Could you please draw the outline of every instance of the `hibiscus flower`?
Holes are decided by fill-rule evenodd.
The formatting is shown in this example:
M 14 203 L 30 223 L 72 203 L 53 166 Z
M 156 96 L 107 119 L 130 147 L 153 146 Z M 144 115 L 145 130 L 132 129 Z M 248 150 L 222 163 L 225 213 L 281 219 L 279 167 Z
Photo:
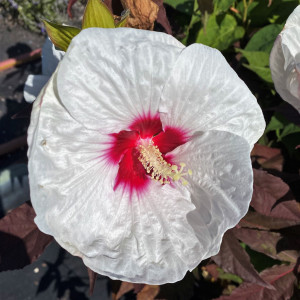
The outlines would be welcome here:
M 116 29 L 89 28 L 83 31 L 73 39 L 61 63 L 34 103 L 28 135 L 29 151 L 29 171 L 32 202 L 37 214 L 35 221 L 42 231 L 53 236 L 61 246 L 74 255 L 80 256 L 88 267 L 98 273 L 126 281 L 153 284 L 161 284 L 180 280 L 188 270 L 192 270 L 204 259 L 217 254 L 224 232 L 237 224 L 247 211 L 252 193 L 252 173 L 250 154 L 253 145 L 262 134 L 265 126 L 264 118 L 255 98 L 244 83 L 231 68 L 219 51 L 199 44 L 186 47 L 168 34 L 126 28 Z
M 300 32 L 300 4 L 288 18 L 284 27 L 284 28 L 275 41 L 270 57 L 270 66 L 272 77 L 276 90 L 282 98 L 296 108 L 300 113 L 300 44 L 299 40 Z

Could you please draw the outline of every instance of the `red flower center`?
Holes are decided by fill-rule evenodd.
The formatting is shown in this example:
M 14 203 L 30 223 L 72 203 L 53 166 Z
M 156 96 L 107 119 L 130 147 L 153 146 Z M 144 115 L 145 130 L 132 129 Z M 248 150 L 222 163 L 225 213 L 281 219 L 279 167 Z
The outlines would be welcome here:
M 119 169 L 115 181 L 114 190 L 120 187 L 124 190 L 128 191 L 131 197 L 133 192 L 135 192 L 139 195 L 144 192 L 148 185 L 151 178 L 146 171 L 139 158 L 141 154 L 139 148 L 140 144 L 147 140 L 152 141 L 153 145 L 157 147 L 165 160 L 169 163 L 170 157 L 166 157 L 166 154 L 182 144 L 186 143 L 188 139 L 188 135 L 186 131 L 179 128 L 171 127 L 166 127 L 163 131 L 161 121 L 159 115 L 152 116 L 150 114 L 137 118 L 129 127 L 130 130 L 125 130 L 111 134 L 112 140 L 105 156 L 111 164 L 119 164 Z

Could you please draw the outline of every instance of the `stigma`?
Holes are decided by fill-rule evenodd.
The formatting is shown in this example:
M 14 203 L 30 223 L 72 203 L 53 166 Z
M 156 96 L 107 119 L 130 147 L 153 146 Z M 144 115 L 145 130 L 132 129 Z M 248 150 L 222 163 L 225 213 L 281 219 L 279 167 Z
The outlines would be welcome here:
M 187 186 L 188 182 L 184 177 L 188 175 L 192 175 L 192 170 L 188 168 L 187 172 L 184 172 L 184 167 L 185 169 L 186 164 L 182 162 L 178 165 L 168 163 L 163 157 L 158 147 L 154 145 L 152 140 L 150 139 L 143 142 L 137 147 L 140 153 L 139 160 L 142 164 L 146 171 L 151 177 L 151 179 L 155 180 L 163 184 L 170 184 L 171 180 L 175 182 L 178 181 Z

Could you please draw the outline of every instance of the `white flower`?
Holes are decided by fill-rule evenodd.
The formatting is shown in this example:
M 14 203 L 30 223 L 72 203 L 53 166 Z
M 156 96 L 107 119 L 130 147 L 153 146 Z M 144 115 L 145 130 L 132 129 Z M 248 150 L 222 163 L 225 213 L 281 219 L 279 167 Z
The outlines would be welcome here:
M 247 212 L 252 193 L 252 174 L 250 154 L 253 145 L 262 134 L 265 126 L 264 118 L 255 98 L 218 51 L 197 43 L 186 48 L 169 34 L 124 28 L 120 29 L 106 29 L 92 28 L 83 31 L 75 37 L 57 70 L 34 104 L 28 136 L 31 198 L 37 214 L 35 221 L 43 232 L 53 235 L 60 245 L 73 254 L 82 257 L 85 264 L 95 272 L 125 281 L 158 284 L 180 280 L 188 270 L 195 268 L 201 260 L 216 254 L 219 250 L 222 237 L 226 230 L 236 225 Z M 155 172 L 157 181 L 150 179 Z
M 284 28 L 275 41 L 270 57 L 270 68 L 276 91 L 278 92 L 283 99 L 295 107 L 300 112 L 300 36 L 300 4 L 288 18 Z
M 55 70 L 58 64 L 64 56 L 65 52 L 63 51 L 57 50 L 48 37 L 43 45 L 42 52 L 42 75 L 29 75 L 25 83 L 24 90 L 24 97 L 26 101 L 30 103 L 34 101 L 40 92 L 43 87 L 48 81 Z

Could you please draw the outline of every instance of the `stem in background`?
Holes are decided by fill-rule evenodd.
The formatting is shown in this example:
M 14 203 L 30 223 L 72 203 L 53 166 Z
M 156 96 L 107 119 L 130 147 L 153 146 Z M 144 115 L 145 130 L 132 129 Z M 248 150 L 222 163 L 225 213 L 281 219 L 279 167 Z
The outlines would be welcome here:
M 19 65 L 41 58 L 41 53 L 42 49 L 40 48 L 37 49 L 29 53 L 24 54 L 19 56 L 15 58 L 11 58 L 4 61 L 0 62 L 0 72 Z
M 244 9 L 243 16 L 243 23 L 245 23 L 247 19 L 248 7 L 252 4 L 253 0 L 249 0 L 248 4 L 246 0 L 243 0 Z
M 230 10 L 235 13 L 237 14 L 241 14 L 240 13 L 236 8 L 232 7 L 230 7 Z
M 244 9 L 243 16 L 243 23 L 245 23 L 247 16 L 248 6 L 246 0 L 243 0 Z

